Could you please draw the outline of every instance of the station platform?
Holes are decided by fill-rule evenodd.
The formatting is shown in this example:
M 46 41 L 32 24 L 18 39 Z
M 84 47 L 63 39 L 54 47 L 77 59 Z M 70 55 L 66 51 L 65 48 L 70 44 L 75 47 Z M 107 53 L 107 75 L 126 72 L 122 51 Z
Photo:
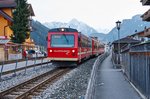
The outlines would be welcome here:
M 96 72 L 95 80 L 94 85 L 94 91 L 90 94 L 92 94 L 92 98 L 90 99 L 142 99 L 140 95 L 137 92 L 130 84 L 123 73 L 121 69 L 118 69 L 114 68 L 114 66 L 111 60 L 112 55 L 110 55 L 105 59 L 104 60 L 95 72 Z
M 20 60 L 8 61 L 7 63 L 7 61 L 3 63 L 1 61 L 0 68 L 0 79 L 1 77 L 2 76 L 8 74 L 12 74 L 11 70 L 12 71 L 19 70 L 19 68 L 21 72 L 22 68 L 24 70 L 26 68 L 30 67 L 30 69 L 32 65 L 38 65 L 39 66 L 43 63 L 47 63 L 45 62 L 50 63 L 49 59 L 48 59 L 44 57 L 39 57 L 37 58 L 26 59 L 22 60 L 24 59 Z

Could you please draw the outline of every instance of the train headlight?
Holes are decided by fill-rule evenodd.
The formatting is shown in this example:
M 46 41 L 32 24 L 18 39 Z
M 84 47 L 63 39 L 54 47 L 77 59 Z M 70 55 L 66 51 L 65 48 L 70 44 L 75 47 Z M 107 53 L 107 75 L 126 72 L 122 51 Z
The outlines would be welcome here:
M 52 52 L 52 50 L 48 51 L 51 52 Z
M 73 54 L 75 51 L 76 50 L 72 50 Z
M 64 28 L 60 28 L 62 29 L 60 30 L 64 32 L 66 30 Z

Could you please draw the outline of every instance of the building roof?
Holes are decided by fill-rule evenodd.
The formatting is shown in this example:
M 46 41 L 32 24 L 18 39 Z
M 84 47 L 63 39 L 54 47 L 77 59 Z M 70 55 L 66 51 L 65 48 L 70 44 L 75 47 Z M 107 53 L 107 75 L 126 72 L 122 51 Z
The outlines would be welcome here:
M 16 3 L 14 0 L 0 0 L 0 8 L 15 8 L 17 4 Z
M 142 36 L 144 35 L 144 30 L 139 32 L 138 32 L 131 35 L 128 37 L 133 36 L 137 36 L 135 35 Z
M 113 44 L 121 43 L 125 43 L 123 44 L 128 43 L 140 43 L 142 41 L 137 40 L 127 37 L 125 38 L 123 38 L 119 40 L 114 41 Z
M 12 8 L 10 7 L 16 7 L 17 5 L 14 0 L 0 0 L 0 8 L 5 8 L 5 7 L 10 8 L 8 7 Z M 13 22 L 13 19 L 6 13 L 2 10 L 0 9 L 0 15 L 7 19 L 8 21 Z M 31 17 L 32 16 L 35 16 L 33 9 L 31 4 L 28 4 L 28 8 L 30 12 Z
M 8 14 L 1 10 L 0 11 L 0 15 L 7 19 L 8 21 L 13 22 L 13 20 Z
M 33 9 L 31 4 L 28 4 L 28 8 L 30 12 L 31 17 L 32 16 L 35 16 Z

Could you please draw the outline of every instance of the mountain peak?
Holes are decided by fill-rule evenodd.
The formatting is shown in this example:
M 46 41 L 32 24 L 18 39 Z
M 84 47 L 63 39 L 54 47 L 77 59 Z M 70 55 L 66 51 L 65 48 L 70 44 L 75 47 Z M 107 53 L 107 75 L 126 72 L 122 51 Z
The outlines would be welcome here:
M 80 22 L 76 19 L 74 18 L 70 20 L 69 23 L 73 23 Z
M 97 31 L 93 28 L 84 23 L 77 20 L 78 19 L 73 18 L 73 19 L 68 22 L 69 23 L 56 22 L 52 22 L 44 24 L 46 27 L 51 28 L 58 28 L 64 26 L 64 27 L 68 27 L 76 29 L 81 32 L 85 34 L 85 35 L 89 35 L 93 33 L 97 33 Z
M 138 14 L 138 15 L 133 16 L 132 19 L 124 19 L 122 22 L 120 30 L 120 38 L 121 38 L 131 35 L 135 33 L 135 31 L 139 32 L 144 30 L 145 26 L 148 27 L 150 27 L 150 23 L 148 22 L 142 21 L 141 15 Z M 118 38 L 118 33 L 116 27 L 114 27 L 109 33 L 106 39 L 108 41 L 113 41 L 118 39 L 117 36 Z

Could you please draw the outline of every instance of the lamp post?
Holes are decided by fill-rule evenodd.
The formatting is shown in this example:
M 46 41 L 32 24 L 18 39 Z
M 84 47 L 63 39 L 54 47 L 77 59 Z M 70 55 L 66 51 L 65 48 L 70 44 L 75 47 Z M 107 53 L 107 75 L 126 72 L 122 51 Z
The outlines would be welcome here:
M 120 38 L 120 29 L 121 21 L 118 20 L 116 23 L 116 27 L 118 31 L 118 64 L 120 64 L 120 40 L 119 42 Z

